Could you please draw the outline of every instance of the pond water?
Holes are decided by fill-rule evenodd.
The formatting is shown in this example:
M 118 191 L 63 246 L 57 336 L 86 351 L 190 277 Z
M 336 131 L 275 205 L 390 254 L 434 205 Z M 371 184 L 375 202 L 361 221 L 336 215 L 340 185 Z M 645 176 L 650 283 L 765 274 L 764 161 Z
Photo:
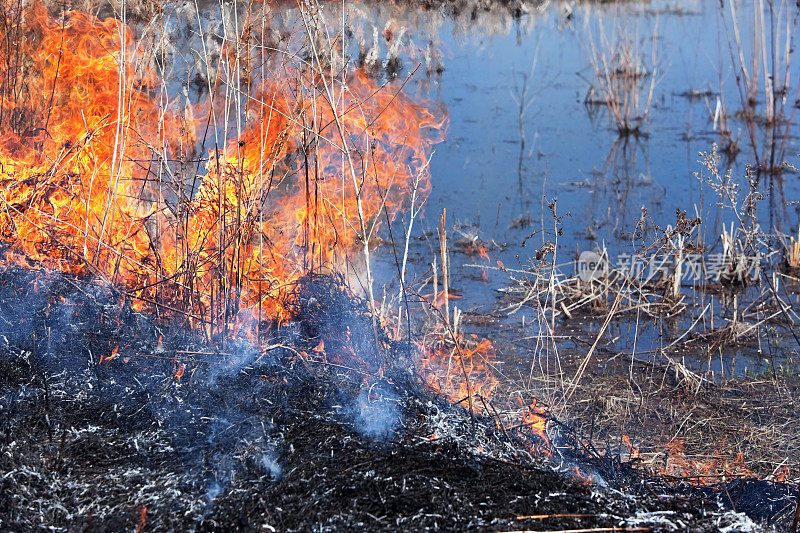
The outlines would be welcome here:
M 437 147 L 432 163 L 433 191 L 426 210 L 435 230 L 439 212 L 446 207 L 450 222 L 471 228 L 484 242 L 494 240 L 504 248 L 491 250 L 492 259 L 500 259 L 508 267 L 525 265 L 541 242 L 541 233 L 522 243 L 544 224 L 552 230 L 544 238 L 552 240 L 553 217 L 544 203 L 556 200 L 564 231 L 558 243 L 560 258 L 573 261 L 574 252 L 605 244 L 613 254 L 630 250 L 630 236 L 644 206 L 657 225 L 674 224 L 677 208 L 714 222 L 707 227 L 707 242 L 714 241 L 732 216 L 717 209 L 718 198 L 693 173 L 701 171 L 700 154 L 721 141 L 712 121 L 721 79 L 729 108 L 736 108 L 738 97 L 718 1 L 688 1 L 674 3 L 552 4 L 488 33 L 479 25 L 473 31 L 446 19 L 438 29 L 444 72 L 427 81 L 431 98 L 444 104 L 450 119 L 447 141 Z M 601 24 L 609 35 L 615 26 L 628 27 L 642 44 L 645 61 L 656 34 L 657 81 L 642 136 L 620 137 L 605 107 L 586 103 L 588 93 L 599 86 L 590 62 L 592 39 L 598 44 Z M 800 182 L 794 174 L 785 174 L 778 179 L 772 219 L 774 230 L 790 232 L 797 227 L 799 205 L 781 205 L 798 197 Z M 733 120 L 732 131 L 743 150 L 730 165 L 733 178 L 746 186 L 744 167 L 754 161 L 744 124 Z M 787 160 L 797 162 L 797 126 L 791 127 Z M 763 225 L 769 224 L 768 197 L 760 212 Z M 769 177 L 762 180 L 762 191 L 769 197 Z M 521 117 L 519 100 L 523 99 L 524 113 Z M 797 71 L 792 76 L 796 92 Z
M 517 18 L 498 12 L 483 13 L 471 20 L 466 14 L 423 16 L 394 8 L 371 8 L 372 24 L 379 28 L 406 28 L 409 56 L 403 59 L 401 77 L 419 61 L 430 70 L 427 76 L 417 73 L 414 92 L 441 104 L 449 116 L 448 137 L 431 160 L 433 188 L 421 225 L 435 238 L 440 213 L 446 208 L 453 240 L 477 239 L 486 245 L 490 260 L 469 254 L 454 254 L 452 274 L 460 308 L 475 311 L 492 309 L 498 289 L 509 282 L 506 274 L 473 266 L 501 263 L 510 268 L 526 268 L 544 240 L 557 242 L 556 262 L 573 262 L 578 251 L 606 247 L 612 260 L 620 253 L 634 251 L 632 235 L 644 207 L 653 223 L 661 227 L 676 223 L 676 209 L 702 218 L 703 242 L 713 245 L 709 252 L 720 251 L 719 235 L 736 219 L 730 210 L 719 208 L 719 197 L 694 174 L 703 170 L 700 153 L 710 151 L 715 143 L 725 143 L 714 116 L 719 101 L 731 116 L 728 129 L 742 151 L 735 157 L 722 156 L 720 165 L 740 187 L 747 188 L 746 167 L 757 162 L 746 122 L 735 114 L 742 108 L 732 53 L 738 55 L 731 11 L 714 0 L 685 0 L 674 2 L 551 2 L 531 9 Z M 620 136 L 607 107 L 593 102 L 600 93 L 591 54 L 619 34 L 629 35 L 640 56 L 638 67 L 648 74 L 640 81 L 642 102 L 647 99 L 651 77 L 655 77 L 652 99 L 640 135 Z M 760 176 L 758 186 L 764 197 L 757 213 L 762 229 L 785 233 L 798 230 L 800 179 L 794 172 Z M 754 46 L 754 3 L 736 4 L 742 51 L 748 58 Z M 798 127 L 796 121 L 782 125 L 779 145 L 788 163 L 798 163 Z M 797 66 L 790 62 L 785 114 L 793 118 L 796 110 L 800 77 Z M 769 152 L 768 129 L 762 124 L 753 131 L 760 160 Z M 418 245 L 419 260 L 425 268 L 433 259 L 438 244 Z M 772 17 L 783 21 L 771 38 L 784 42 L 787 25 L 776 2 Z M 554 200 L 563 232 L 556 241 L 553 216 L 548 204 Z M 629 350 L 632 340 L 621 326 L 616 347 Z M 654 332 L 642 327 L 640 343 L 652 343 Z M 758 356 L 739 367 L 761 367 Z M 727 364 L 721 359 L 709 364 L 718 371 Z

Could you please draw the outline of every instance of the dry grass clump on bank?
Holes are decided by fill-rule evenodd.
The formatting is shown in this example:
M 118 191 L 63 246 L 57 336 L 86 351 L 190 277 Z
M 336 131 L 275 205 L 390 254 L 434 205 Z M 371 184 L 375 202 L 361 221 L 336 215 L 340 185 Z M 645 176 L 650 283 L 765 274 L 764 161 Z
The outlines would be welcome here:
M 673 321 L 682 327 L 677 337 L 665 338 L 669 348 L 682 341 L 724 337 L 723 332 L 731 333 L 730 343 L 753 334 L 762 334 L 766 325 L 783 324 L 787 335 L 793 331 L 791 327 L 800 317 L 788 302 L 789 294 L 785 291 L 796 289 L 796 278 L 793 274 L 800 252 L 794 236 L 764 233 L 758 221 L 758 208 L 762 198 L 755 175 L 748 172 L 746 190 L 742 191 L 729 172 L 723 174 L 719 166 L 719 156 L 716 149 L 702 156 L 703 170 L 696 177 L 718 197 L 720 209 L 733 220 L 730 226 L 724 225 L 721 235 L 709 245 L 708 230 L 701 217 L 689 218 L 685 212 L 678 210 L 674 224 L 662 228 L 652 222 L 644 209 L 636 226 L 630 252 L 612 259 L 606 249 L 598 249 L 582 260 L 559 264 L 554 259 L 536 263 L 525 269 L 506 269 L 514 283 L 504 291 L 513 296 L 503 310 L 511 315 L 523 308 L 537 309 L 543 320 L 604 317 L 606 322 L 616 319 Z M 575 269 L 590 258 L 594 263 L 581 272 Z M 555 245 L 546 243 L 543 250 L 551 254 Z
M 722 173 L 716 149 L 702 156 L 703 171 L 696 175 L 716 196 L 729 223 L 715 240 L 705 222 L 678 210 L 674 224 L 664 228 L 655 225 L 644 210 L 633 232 L 633 253 L 613 266 L 608 252 L 602 248 L 593 255 L 594 269 L 575 270 L 575 263 L 556 262 L 561 223 L 552 203 L 553 227 L 542 236 L 542 246 L 527 268 L 501 268 L 513 280 L 495 313 L 507 316 L 497 347 L 500 377 L 494 397 L 497 404 L 513 410 L 516 398 L 525 398 L 523 404 L 535 403 L 551 417 L 565 422 L 597 449 L 629 456 L 636 447 L 637 463 L 646 471 L 672 481 L 702 484 L 743 477 L 796 482 L 800 477 L 800 448 L 795 436 L 800 429 L 798 357 L 800 342 L 795 326 L 800 320 L 794 304 L 799 287 L 796 275 L 797 237 L 764 232 L 758 222 L 761 199 L 754 170 L 746 176 L 747 187 L 738 188 L 730 173 Z

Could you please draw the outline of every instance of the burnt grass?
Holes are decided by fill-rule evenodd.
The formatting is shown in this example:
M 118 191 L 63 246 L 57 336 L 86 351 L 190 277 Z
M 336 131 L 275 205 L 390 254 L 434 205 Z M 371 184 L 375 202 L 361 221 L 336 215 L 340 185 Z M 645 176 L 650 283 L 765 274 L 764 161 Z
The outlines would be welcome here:
M 133 311 L 115 291 L 58 274 L 11 269 L 0 271 L 0 530 L 6 531 L 161 531 L 512 530 L 552 530 L 626 527 L 652 531 L 752 531 L 755 525 L 744 515 L 724 510 L 719 490 L 677 491 L 631 476 L 631 470 L 617 460 L 618 483 L 603 469 L 610 486 L 582 483 L 565 473 L 569 468 L 531 456 L 514 436 L 498 430 L 494 422 L 448 404 L 420 385 L 405 347 L 386 344 L 388 353 L 376 354 L 366 341 L 371 322 L 363 304 L 325 277 L 306 281 L 294 294 L 298 322 L 272 331 L 258 346 L 240 340 L 215 349 L 196 340 L 175 322 L 168 327 Z M 353 357 L 316 358 L 312 351 L 321 339 L 333 354 L 343 341 L 343 331 L 362 354 L 359 368 Z

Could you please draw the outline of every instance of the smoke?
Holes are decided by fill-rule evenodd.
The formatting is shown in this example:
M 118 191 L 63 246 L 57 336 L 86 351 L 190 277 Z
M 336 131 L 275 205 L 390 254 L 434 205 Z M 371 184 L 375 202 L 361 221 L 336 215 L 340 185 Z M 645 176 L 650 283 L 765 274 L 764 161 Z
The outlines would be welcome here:
M 392 380 L 373 377 L 361 382 L 363 375 L 333 369 L 351 368 L 383 373 L 370 318 L 357 299 L 332 282 L 319 291 L 310 283 L 296 322 L 284 325 L 266 347 L 247 334 L 256 327 L 241 320 L 241 335 L 228 337 L 224 345 L 207 343 L 176 321 L 166 323 L 132 310 L 122 295 L 107 286 L 56 272 L 11 268 L 0 274 L 0 343 L 0 369 L 10 369 L 0 396 L 0 422 L 16 423 L 45 416 L 43 430 L 56 438 L 87 421 L 129 437 L 115 442 L 114 447 L 128 446 L 154 477 L 170 470 L 182 473 L 169 497 L 179 499 L 193 496 L 200 514 L 209 513 L 227 493 L 257 478 L 278 481 L 284 474 L 285 437 L 283 423 L 274 419 L 276 397 L 314 413 L 329 409 L 333 400 L 343 406 L 335 417 L 338 423 L 368 441 L 390 442 L 403 425 L 405 397 L 394 374 Z M 289 368 L 299 349 L 312 349 L 323 340 L 327 354 L 337 365 Z M 79 433 L 83 439 L 102 442 L 112 433 Z M 301 391 L 312 383 L 326 395 L 304 397 Z M 318 372 L 313 378 L 305 373 L 311 368 Z M 45 397 L 51 407 L 41 407 Z
M 365 382 L 362 386 L 358 395 L 348 409 L 354 428 L 361 436 L 377 441 L 383 441 L 391 439 L 401 422 L 401 401 L 395 393 L 387 389 L 380 382 L 369 385 Z
M 211 365 L 204 376 L 207 385 L 212 388 L 220 379 L 232 377 L 243 371 L 261 365 L 266 366 L 275 363 L 273 354 L 269 352 L 264 353 L 259 345 L 252 339 L 245 337 L 235 337 L 225 340 L 224 353 L 220 357 L 220 364 Z M 255 331 L 255 325 L 252 330 Z
M 267 471 L 271 476 L 275 480 L 279 479 L 282 474 L 282 468 L 275 457 L 270 454 L 265 453 L 261 459 L 261 465 L 264 469 L 266 473 Z

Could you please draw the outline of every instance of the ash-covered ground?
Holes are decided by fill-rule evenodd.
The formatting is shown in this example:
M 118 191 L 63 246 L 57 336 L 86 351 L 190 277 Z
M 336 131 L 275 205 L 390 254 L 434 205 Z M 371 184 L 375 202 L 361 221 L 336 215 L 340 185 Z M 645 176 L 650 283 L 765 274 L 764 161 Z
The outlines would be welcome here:
M 532 456 L 491 419 L 472 417 L 464 408 L 451 406 L 423 388 L 403 347 L 378 356 L 359 339 L 369 317 L 356 300 L 335 290 L 336 283 L 306 285 L 298 290 L 294 304 L 300 320 L 270 334 L 268 343 L 230 342 L 222 350 L 211 350 L 173 323 L 171 329 L 130 310 L 114 291 L 57 274 L 10 269 L 0 272 L 0 495 L 0 529 L 4 531 L 238 530 L 301 531 L 374 530 L 553 530 L 599 528 L 644 528 L 636 531 L 755 531 L 763 528 L 744 514 L 724 509 L 717 492 L 671 492 L 624 475 L 626 491 L 576 480 L 549 462 Z M 354 348 L 351 360 L 313 355 L 321 339 L 331 353 L 345 340 Z

